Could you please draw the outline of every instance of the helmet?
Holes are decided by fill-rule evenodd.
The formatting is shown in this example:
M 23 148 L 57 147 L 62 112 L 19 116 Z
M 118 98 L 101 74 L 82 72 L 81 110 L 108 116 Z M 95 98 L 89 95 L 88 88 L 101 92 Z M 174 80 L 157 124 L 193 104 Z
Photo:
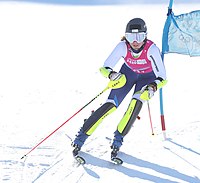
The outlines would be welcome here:
M 132 33 L 145 32 L 146 34 L 147 30 L 146 24 L 144 20 L 140 18 L 135 18 L 131 20 L 130 20 L 127 25 L 126 27 L 126 31 L 124 32 L 128 33 Z

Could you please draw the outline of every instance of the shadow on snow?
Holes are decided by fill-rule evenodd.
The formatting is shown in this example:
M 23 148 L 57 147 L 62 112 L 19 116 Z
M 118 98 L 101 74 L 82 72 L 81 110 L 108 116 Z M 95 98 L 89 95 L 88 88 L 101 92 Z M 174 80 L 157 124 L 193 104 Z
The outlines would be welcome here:
M 83 152 L 84 157 L 87 159 L 87 164 L 89 164 L 103 168 L 106 168 L 113 169 L 126 175 L 130 177 L 133 177 L 150 181 L 157 183 L 178 183 L 178 182 L 163 178 L 146 173 L 140 171 L 125 167 L 124 165 L 115 165 L 109 161 L 101 159 L 102 158 L 94 157 L 93 155 Z M 121 153 L 124 163 L 131 164 L 139 167 L 148 168 L 165 175 L 178 179 L 188 182 L 198 183 L 200 181 L 198 178 L 192 177 L 177 171 L 168 167 L 163 166 L 153 163 L 134 157 L 125 153 Z M 87 169 L 89 168 L 84 167 L 88 174 L 96 178 L 99 178 L 99 175 L 93 170 Z

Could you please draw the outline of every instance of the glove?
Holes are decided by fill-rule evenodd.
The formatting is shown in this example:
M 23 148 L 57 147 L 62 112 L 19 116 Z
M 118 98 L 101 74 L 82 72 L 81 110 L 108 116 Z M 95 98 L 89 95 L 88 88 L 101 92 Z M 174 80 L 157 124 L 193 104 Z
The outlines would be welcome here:
M 157 85 L 154 81 L 153 83 L 149 83 L 151 84 L 145 86 L 141 89 L 141 93 L 140 98 L 143 100 L 150 100 L 154 95 L 154 94 L 157 90 Z
M 112 89 L 115 89 L 120 88 L 124 86 L 126 82 L 126 76 L 124 74 L 118 73 L 114 71 L 112 71 L 112 69 L 108 67 L 101 67 L 100 70 L 101 74 L 105 77 L 109 78 L 110 80 L 108 84 L 108 87 Z
M 112 71 L 112 69 L 108 67 L 102 67 L 99 69 L 101 74 L 105 77 L 108 78 L 110 74 Z
M 120 78 L 121 74 L 122 73 L 118 73 L 112 70 L 111 68 L 107 67 L 101 67 L 100 69 L 100 73 L 105 77 L 110 79 L 111 80 L 116 80 Z
M 111 71 L 108 77 L 110 80 L 115 81 L 113 80 L 118 80 L 120 78 L 122 74 L 114 71 Z
M 108 87 L 112 89 L 117 89 L 123 87 L 126 83 L 126 76 L 123 74 L 119 73 L 115 73 L 114 75 L 114 73 L 109 77 L 111 78 L 108 84 Z

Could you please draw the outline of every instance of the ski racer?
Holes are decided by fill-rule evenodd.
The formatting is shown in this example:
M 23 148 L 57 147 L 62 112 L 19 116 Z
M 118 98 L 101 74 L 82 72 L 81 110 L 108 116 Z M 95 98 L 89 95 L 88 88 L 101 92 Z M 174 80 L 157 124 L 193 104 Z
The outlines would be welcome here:
M 124 137 L 128 134 L 140 111 L 142 107 L 144 102 L 148 100 L 153 96 L 155 92 L 166 84 L 166 73 L 159 48 L 151 40 L 147 39 L 147 28 L 146 24 L 144 20 L 140 18 L 134 18 L 128 22 L 126 27 L 125 34 L 105 61 L 103 65 L 100 69 L 101 74 L 105 77 L 109 78 L 112 82 L 120 83 L 120 88 L 112 88 L 106 102 L 94 112 L 91 115 L 84 123 L 78 132 L 72 144 L 74 148 L 73 153 L 74 156 L 78 155 L 78 153 L 88 137 L 92 134 L 105 117 L 110 114 L 117 109 L 123 100 L 133 87 L 134 89 L 133 94 L 128 107 L 124 115 L 118 124 L 116 131 L 114 132 L 114 136 L 111 147 L 111 159 L 116 158 L 119 150 L 122 145 Z M 121 67 L 121 69 L 117 72 L 113 70 L 115 66 L 122 57 L 125 60 Z

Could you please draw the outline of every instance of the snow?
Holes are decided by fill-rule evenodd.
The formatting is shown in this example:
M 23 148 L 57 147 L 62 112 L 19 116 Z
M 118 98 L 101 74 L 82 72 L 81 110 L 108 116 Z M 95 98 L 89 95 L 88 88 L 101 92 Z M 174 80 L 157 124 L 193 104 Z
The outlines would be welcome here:
M 105 101 L 109 91 L 102 94 L 89 105 L 76 115 L 23 159 L 20 159 L 40 142 L 96 96 L 106 87 L 108 80 L 100 75 L 98 69 L 123 35 L 126 23 L 133 17 L 140 17 L 146 20 L 148 27 L 148 36 L 161 48 L 162 31 L 166 17 L 168 3 L 144 6 L 139 4 L 107 6 L 70 6 L 58 4 L 42 4 L 11 1 L 0 1 L 0 81 L 1 85 L 0 94 L 0 182 L 19 183 L 62 183 L 66 182 L 77 183 L 109 182 L 144 183 L 150 182 L 161 183 L 200 183 L 200 120 L 198 91 L 199 87 L 199 58 L 175 54 L 165 55 L 165 63 L 167 71 L 168 83 L 163 89 L 164 99 L 164 107 L 167 139 L 164 141 L 160 120 L 159 97 L 158 93 L 150 100 L 150 105 L 153 127 L 155 135 L 151 135 L 151 130 L 147 105 L 145 104 L 140 114 L 141 119 L 136 121 L 134 126 L 124 140 L 124 144 L 121 149 L 120 156 L 124 161 L 123 165 L 117 166 L 110 163 L 110 141 L 118 123 L 126 109 L 131 95 L 131 92 L 116 112 L 107 117 L 83 146 L 82 153 L 87 161 L 86 165 L 77 167 L 71 153 L 71 141 L 83 123 L 83 119 L 88 117 L 92 110 L 96 109 Z M 199 4 L 175 4 L 174 9 L 175 14 L 184 13 L 198 9 Z M 116 68 L 120 67 L 120 63 Z

